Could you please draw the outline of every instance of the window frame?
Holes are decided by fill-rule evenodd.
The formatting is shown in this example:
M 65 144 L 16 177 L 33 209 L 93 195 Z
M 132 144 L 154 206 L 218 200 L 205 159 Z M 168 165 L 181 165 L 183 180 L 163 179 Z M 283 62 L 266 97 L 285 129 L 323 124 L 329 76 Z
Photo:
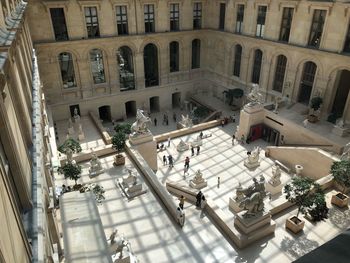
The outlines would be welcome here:
M 144 19 L 144 31 L 146 34 L 149 33 L 155 33 L 155 4 L 145 4 L 143 5 Z M 146 26 L 146 23 L 150 23 L 152 25 L 150 26 Z M 145 9 L 147 5 L 147 14 L 145 10 Z M 152 7 L 152 12 L 150 12 L 150 7 Z M 153 18 L 150 18 L 148 17 L 152 15 L 153 15 Z M 146 17 L 147 15 L 147 19 Z
M 252 70 L 251 81 L 253 83 L 260 84 L 261 71 L 263 59 L 263 54 L 262 50 L 258 49 L 254 50 L 254 57 Z M 261 59 L 257 58 L 257 54 L 259 50 L 261 54 Z M 257 63 L 258 61 L 259 63 L 259 64 Z M 260 60 L 257 60 L 258 59 Z M 259 72 L 256 72 L 257 71 Z
M 256 32 L 255 36 L 261 38 L 265 37 L 264 36 L 265 31 L 266 19 L 268 9 L 266 5 L 260 5 L 259 4 L 257 13 L 256 28 Z M 260 9 L 265 9 L 265 12 L 264 12 Z M 264 16 L 261 15 L 264 14 Z M 259 21 L 260 19 L 260 23 Z
M 242 45 L 238 44 L 236 44 L 234 49 L 235 53 L 234 55 L 233 72 L 233 76 L 240 78 L 241 66 L 242 57 L 243 49 Z M 240 48 L 240 51 L 238 52 L 237 48 Z M 239 58 L 238 56 L 239 53 Z
M 201 29 L 202 27 L 202 21 L 203 9 L 202 2 L 194 2 L 193 5 L 193 29 L 196 30 Z
M 286 6 L 288 7 L 283 7 L 281 22 L 280 27 L 279 41 L 287 43 L 289 42 L 292 26 L 294 14 L 294 8 L 292 7 L 290 7 Z M 286 40 L 283 36 L 285 35 L 283 32 L 283 30 L 289 30 L 288 36 Z M 284 21 L 286 21 L 286 25 L 284 27 Z M 285 15 L 285 10 L 289 10 L 289 12 L 287 11 Z M 291 9 L 291 13 L 290 11 Z
M 128 6 L 126 5 L 116 5 L 115 7 L 116 21 L 117 27 L 117 31 L 118 35 L 129 35 L 128 20 Z M 125 8 L 125 13 L 123 13 L 123 8 Z M 118 10 L 122 11 L 120 12 L 122 13 L 118 13 Z M 126 18 L 124 21 L 123 17 L 127 17 Z M 121 30 L 118 29 L 121 28 Z
M 99 24 L 98 13 L 98 7 L 93 5 L 89 6 L 85 6 L 83 7 L 84 13 L 85 24 L 86 34 L 87 38 L 91 39 L 96 38 L 100 38 L 101 36 L 100 28 Z M 96 16 L 97 30 L 94 36 L 90 36 L 89 26 L 90 27 L 94 27 L 94 22 L 92 21 Z M 92 15 L 92 11 L 91 13 L 92 8 L 95 8 L 96 12 L 96 15 Z M 89 16 L 86 15 L 86 10 L 88 9 L 89 11 Z M 91 18 L 91 22 L 89 22 L 88 23 L 87 18 Z
M 308 47 L 314 48 L 318 49 L 321 45 L 322 38 L 325 24 L 327 18 L 328 10 L 322 9 L 314 9 L 309 32 L 309 36 L 307 44 Z M 320 41 L 317 41 L 317 39 L 313 40 L 317 34 L 318 33 L 320 33 L 318 40 Z M 324 14 L 324 20 L 322 21 L 320 21 L 322 17 L 321 13 L 322 14 Z M 320 24 L 322 24 L 321 27 L 322 27 L 320 32 L 319 30 Z M 320 11 L 318 16 L 316 17 L 316 13 L 319 11 Z M 316 25 L 316 31 L 313 30 L 315 24 Z M 313 32 L 315 34 L 313 38 L 312 36 Z M 317 20 L 318 21 L 315 21 L 315 17 Z M 314 42 L 316 43 L 311 43 Z
M 169 19 L 170 25 L 170 31 L 179 31 L 180 29 L 180 4 L 178 3 L 170 3 L 169 7 L 170 13 Z M 177 7 L 177 11 L 176 9 Z
M 243 4 L 237 4 L 236 20 L 235 33 L 240 34 L 243 32 L 244 15 L 245 9 L 245 5 Z M 242 10 L 241 10 L 243 6 L 243 12 L 241 12 Z M 240 19 L 241 17 L 241 21 Z
M 65 9 L 66 8 L 57 6 L 58 7 L 49 7 L 49 10 L 51 26 L 53 33 L 53 34 L 55 41 L 65 41 L 69 40 L 69 34 L 67 25 L 67 21 L 65 13 Z M 51 9 L 62 9 L 63 13 L 63 15 L 65 27 L 66 36 L 65 37 L 61 39 L 57 39 L 56 35 L 55 28 L 53 20 L 53 18 L 52 14 Z
M 282 54 L 281 54 L 276 57 L 276 63 L 274 75 L 274 79 L 272 89 L 274 91 L 282 93 L 283 91 L 284 80 L 286 75 L 287 64 L 288 60 L 286 56 Z M 281 57 L 284 60 L 280 60 Z
M 218 29 L 224 31 L 225 29 L 226 12 L 226 3 L 220 2 L 219 5 L 219 24 Z

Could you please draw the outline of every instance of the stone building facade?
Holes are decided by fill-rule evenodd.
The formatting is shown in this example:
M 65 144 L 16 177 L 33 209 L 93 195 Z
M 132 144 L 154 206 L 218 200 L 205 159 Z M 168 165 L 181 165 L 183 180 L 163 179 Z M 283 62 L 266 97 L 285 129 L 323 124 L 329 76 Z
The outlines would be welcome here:
M 58 237 L 51 193 L 54 186 L 52 173 L 50 169 L 51 159 L 51 150 L 49 144 L 48 122 L 46 115 L 46 106 L 40 83 L 37 66 L 37 61 L 34 53 L 26 16 L 27 3 L 16 0 L 10 0 L 0 2 L 0 38 L 1 46 L 0 65 L 1 69 L 0 78 L 0 194 L 0 262 L 53 262 L 54 244 L 58 244 L 57 249 L 59 248 Z
M 331 2 L 319 1 L 245 1 L 221 0 L 209 1 L 182 0 L 176 1 L 143 0 L 131 1 L 40 1 L 31 1 L 29 9 L 31 34 L 38 52 L 40 70 L 48 102 L 54 109 L 54 119 L 68 119 L 71 105 L 78 105 L 83 115 L 92 110 L 106 118 L 118 119 L 135 114 L 135 107 L 157 110 L 175 106 L 179 98 L 182 102 L 191 93 L 200 90 L 206 90 L 219 97 L 228 88 L 240 87 L 249 92 L 253 83 L 258 83 L 265 94 L 266 100 L 271 100 L 276 96 L 286 98 L 292 102 L 308 103 L 312 97 L 319 96 L 323 97 L 322 118 L 349 118 L 348 87 L 345 83 L 350 79 L 349 42 L 349 4 L 342 1 Z M 129 47 L 134 89 L 125 89 L 122 83 L 130 71 L 125 72 L 124 64 L 119 60 L 121 47 Z M 61 68 L 62 56 L 71 62 L 68 67 L 74 68 L 74 75 L 69 82 L 65 75 L 66 69 Z M 64 28 L 57 27 L 58 21 L 64 21 Z M 103 72 L 102 81 L 97 75 L 96 71 Z M 156 54 L 156 60 L 146 60 Z M 96 64 L 96 52 L 99 58 Z M 158 68 L 153 73 L 152 67 Z

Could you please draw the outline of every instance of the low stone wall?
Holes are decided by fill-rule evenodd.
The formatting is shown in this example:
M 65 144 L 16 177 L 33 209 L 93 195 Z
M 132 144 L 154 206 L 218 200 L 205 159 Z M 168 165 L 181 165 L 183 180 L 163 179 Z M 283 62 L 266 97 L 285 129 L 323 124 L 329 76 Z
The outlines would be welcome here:
M 330 169 L 334 161 L 338 161 L 339 159 L 332 156 L 326 152 L 320 149 L 315 148 L 301 147 L 281 147 L 267 146 L 266 151 L 271 158 L 278 160 L 288 167 L 293 171 L 295 171 L 295 165 L 299 164 L 303 166 L 304 168 L 301 174 L 310 178 L 314 180 L 317 180 L 329 175 Z
M 159 181 L 156 175 L 153 171 L 149 166 L 140 153 L 127 141 L 126 144 L 126 150 L 130 157 L 135 163 L 137 167 L 138 167 L 160 199 L 176 222 L 178 222 L 177 217 L 176 208 L 177 210 L 177 205 L 171 195 L 167 192 L 165 188 Z
M 93 112 L 89 111 L 89 115 L 95 125 L 101 136 L 105 144 L 108 145 L 112 143 L 112 139 L 111 137 L 105 129 L 99 119 L 95 116 Z
M 179 137 L 196 132 L 198 132 L 214 127 L 221 125 L 221 120 L 214 120 L 212 121 L 195 125 L 190 128 L 185 128 L 170 132 L 161 134 L 161 135 L 154 136 L 154 138 L 157 142 L 166 141 L 168 137 L 173 138 Z

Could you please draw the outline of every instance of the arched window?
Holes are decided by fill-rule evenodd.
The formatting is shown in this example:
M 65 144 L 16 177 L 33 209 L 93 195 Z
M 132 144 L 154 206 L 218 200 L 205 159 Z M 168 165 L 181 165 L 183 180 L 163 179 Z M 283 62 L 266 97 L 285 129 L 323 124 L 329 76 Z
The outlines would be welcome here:
M 256 49 L 258 50 L 255 50 L 254 59 L 253 69 L 252 76 L 252 83 L 254 83 L 259 84 L 260 78 L 261 67 L 262 61 L 262 51 L 260 49 Z
M 200 44 L 201 44 L 199 39 L 194 39 L 192 42 L 192 69 L 200 68 Z
M 170 55 L 170 72 L 175 72 L 179 71 L 179 43 L 175 41 L 174 41 L 169 44 Z
M 235 47 L 235 53 L 234 62 L 233 75 L 239 77 L 240 77 L 241 58 L 242 52 L 242 46 L 238 44 Z
M 299 91 L 298 102 L 305 103 L 303 104 L 308 104 L 309 102 L 313 86 L 315 75 L 317 68 L 316 64 L 313 62 L 309 61 L 304 64 L 303 69 L 302 77 L 301 78 Z
M 123 46 L 118 49 L 117 54 L 117 61 L 119 66 L 119 70 L 120 90 L 122 91 L 135 89 L 134 72 L 133 61 L 132 52 L 130 48 L 126 46 Z
M 74 69 L 73 63 L 72 56 L 71 54 L 67 52 L 64 52 L 59 54 L 59 61 L 61 73 L 62 80 L 63 84 L 63 88 L 69 88 L 76 87 L 76 83 Z
M 155 86 L 159 85 L 158 66 L 158 54 L 157 47 L 153 44 L 149 44 L 145 46 L 144 51 L 144 66 L 145 82 L 145 86 L 148 87 Z
M 280 92 L 282 92 L 284 80 L 285 73 L 287 61 L 287 58 L 283 55 L 279 55 L 277 58 L 276 68 L 275 73 L 273 85 L 273 90 Z
M 106 82 L 104 69 L 103 56 L 103 52 L 99 49 L 92 49 L 90 52 L 90 60 L 91 68 L 93 79 L 94 84 L 104 83 Z

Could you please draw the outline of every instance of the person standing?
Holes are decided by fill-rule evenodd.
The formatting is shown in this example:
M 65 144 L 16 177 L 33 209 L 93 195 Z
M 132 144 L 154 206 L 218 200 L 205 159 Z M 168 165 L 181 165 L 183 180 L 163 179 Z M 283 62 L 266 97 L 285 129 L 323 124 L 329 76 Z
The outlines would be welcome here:
M 168 147 L 170 147 L 171 140 L 169 136 L 167 140 L 168 144 Z
M 173 115 L 173 119 L 176 124 L 177 118 L 176 113 L 174 111 Z
M 163 164 L 164 166 L 167 165 L 167 159 L 165 155 L 163 155 Z
M 196 196 L 196 207 L 200 207 L 201 203 L 202 195 L 203 195 L 201 191 L 200 190 Z
M 202 196 L 200 205 L 201 209 L 205 209 L 203 208 L 205 207 L 207 202 L 205 197 L 203 194 Z
M 172 155 L 169 155 L 168 158 L 169 167 L 173 167 L 173 159 Z
M 199 155 L 200 151 L 200 146 L 197 146 L 197 155 Z
M 183 211 L 184 207 L 185 198 L 182 194 L 179 199 L 179 206 Z
M 191 146 L 191 156 L 194 156 L 194 148 L 195 147 Z
M 235 142 L 235 135 L 233 133 L 232 138 L 232 146 L 234 146 Z
M 199 135 L 200 139 L 204 138 L 203 137 L 203 132 L 201 131 Z
M 177 218 L 180 225 L 182 227 L 184 226 L 185 218 L 185 214 L 183 210 L 179 207 L 177 207 L 177 212 L 176 210 L 177 216 Z
M 157 120 L 158 119 L 154 118 L 154 126 L 157 126 Z
M 184 165 L 187 171 L 189 168 L 190 158 L 187 156 L 185 159 L 185 165 Z

